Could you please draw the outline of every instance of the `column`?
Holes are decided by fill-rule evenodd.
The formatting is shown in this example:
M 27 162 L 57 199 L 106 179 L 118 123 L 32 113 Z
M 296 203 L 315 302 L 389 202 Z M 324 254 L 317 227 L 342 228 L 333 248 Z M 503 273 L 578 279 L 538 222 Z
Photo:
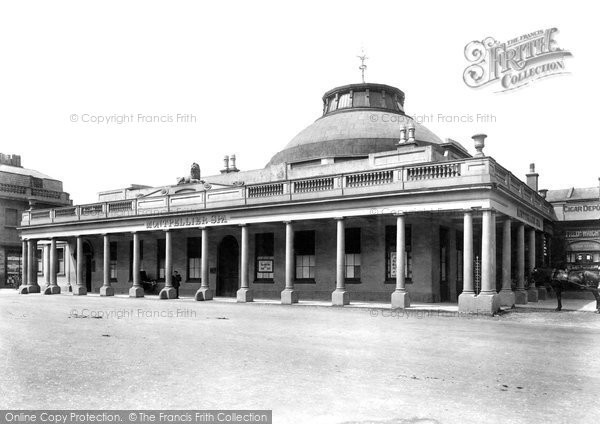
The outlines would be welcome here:
M 332 294 L 332 304 L 335 306 L 343 306 L 349 304 L 349 295 L 345 288 L 345 234 L 344 217 L 336 218 L 337 226 L 336 262 L 336 286 L 335 290 Z
M 209 282 L 209 250 L 208 246 L 209 240 L 209 232 L 208 228 L 202 228 L 201 241 L 201 287 L 197 292 L 195 296 L 196 300 L 213 300 L 213 291 L 210 287 Z
M 298 294 L 294 289 L 294 234 L 293 225 L 291 221 L 285 222 L 286 245 L 285 248 L 285 288 L 281 293 L 281 304 L 289 304 L 298 303 Z
M 46 245 L 43 245 L 42 250 L 43 254 L 44 272 L 44 278 L 45 284 L 46 286 L 50 286 L 50 246 Z
M 499 294 L 501 306 L 513 308 L 515 304 L 515 295 L 512 291 L 511 282 L 512 284 L 511 275 L 512 266 L 511 259 L 511 220 L 508 216 L 503 223 L 502 261 L 502 288 Z
M 19 294 L 27 294 L 28 292 L 27 287 L 29 283 L 28 266 L 28 243 L 25 239 L 22 242 L 22 280 L 18 290 Z
M 493 314 L 500 309 L 500 300 L 496 292 L 495 268 L 496 242 L 495 234 L 496 230 L 495 219 L 495 211 L 491 209 L 487 209 L 482 211 L 482 289 L 480 294 L 476 298 L 477 312 L 485 314 Z
M 396 251 L 396 287 L 391 296 L 391 308 L 405 308 L 410 306 L 410 298 L 405 287 L 405 274 L 406 270 L 405 255 L 405 214 L 398 214 L 396 217 L 397 224 Z
M 519 223 L 517 231 L 517 285 L 515 293 L 515 304 L 526 304 L 528 300 L 528 296 L 527 292 L 524 287 L 525 277 L 525 238 L 524 234 L 525 232 L 523 223 Z
M 81 236 L 77 236 L 76 241 L 76 284 L 73 288 L 73 295 L 87 295 L 87 289 L 84 280 L 84 263 L 83 244 L 83 240 Z
M 27 293 L 40 293 L 40 286 L 38 285 L 37 270 L 37 240 L 28 240 L 28 278 Z
M 110 276 L 110 240 L 108 234 L 103 234 L 103 284 L 100 290 L 100 296 L 114 296 L 114 289 L 111 285 Z
M 253 298 L 252 289 L 249 288 L 248 276 L 249 266 L 249 251 L 248 228 L 247 224 L 241 224 L 241 259 L 240 282 L 240 287 L 237 293 L 237 302 L 252 302 Z
M 57 261 L 56 240 L 55 238 L 51 238 L 49 247 L 48 245 L 49 254 L 47 275 L 49 284 L 44 290 L 44 294 L 60 294 L 61 290 L 57 283 L 57 268 L 56 270 Z
M 133 236 L 133 260 L 132 266 L 133 284 L 129 291 L 129 297 L 144 297 L 144 291 L 141 285 L 140 274 L 140 250 L 139 233 L 134 231 Z
M 177 291 L 173 285 L 172 266 L 172 230 L 165 230 L 165 256 L 164 277 L 165 285 L 161 290 L 159 294 L 159 299 L 173 299 L 177 298 Z
M 464 212 L 463 221 L 463 290 L 458 298 L 459 312 L 464 313 L 475 313 L 477 309 L 475 303 L 475 296 L 473 282 L 473 212 L 470 210 Z
M 527 278 L 530 284 L 527 291 L 528 295 L 528 302 L 538 302 L 538 291 L 532 278 L 531 279 L 531 275 L 536 266 L 536 230 L 532 228 L 528 230 L 529 262 L 527 272 Z

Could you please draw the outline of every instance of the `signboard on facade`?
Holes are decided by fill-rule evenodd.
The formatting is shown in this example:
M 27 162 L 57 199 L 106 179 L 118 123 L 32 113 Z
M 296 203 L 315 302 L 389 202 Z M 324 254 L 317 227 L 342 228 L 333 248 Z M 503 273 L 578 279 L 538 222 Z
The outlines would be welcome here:
M 258 263 L 258 272 L 265 273 L 269 273 L 273 272 L 273 260 L 259 260 Z
M 197 215 L 181 217 L 174 217 L 156 218 L 148 219 L 146 222 L 146 229 L 164 229 L 182 227 L 194 227 L 224 224 L 228 223 L 229 217 L 223 214 L 209 214 L 205 215 Z
M 600 238 L 600 229 L 582 229 L 578 230 L 565 230 L 565 238 L 570 239 L 596 239 Z
M 589 203 L 571 204 L 567 204 L 563 205 L 563 212 L 565 220 L 583 220 L 600 219 L 600 202 L 587 202 Z

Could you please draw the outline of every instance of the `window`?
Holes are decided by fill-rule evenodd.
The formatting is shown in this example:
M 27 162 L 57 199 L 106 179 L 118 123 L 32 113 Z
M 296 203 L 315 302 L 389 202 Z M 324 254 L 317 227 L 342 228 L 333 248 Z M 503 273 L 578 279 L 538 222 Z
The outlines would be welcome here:
M 386 226 L 386 279 L 391 280 L 396 278 L 396 226 Z M 407 283 L 410 283 L 412 278 L 412 251 L 411 253 L 412 239 L 411 228 L 408 224 L 405 228 L 405 278 L 407 279 Z
M 364 107 L 368 106 L 367 101 L 367 93 L 365 92 L 354 92 L 353 102 L 353 106 L 356 107 Z
M 157 242 L 157 273 L 158 279 L 164 281 L 165 275 L 165 267 L 166 245 L 166 239 L 158 239 Z
M 294 248 L 295 256 L 296 278 L 298 280 L 313 280 L 315 277 L 315 231 L 296 231 L 294 237 Z
M 385 107 L 384 99 L 381 92 L 373 91 L 371 91 L 369 96 L 370 106 L 373 107 L 381 108 Z
M 256 234 L 255 239 L 255 251 L 256 263 L 255 267 L 256 271 L 256 280 L 268 280 L 272 281 L 274 277 L 274 233 L 262 233 L 260 234 Z
M 39 275 L 43 275 L 44 273 L 43 249 L 42 248 L 38 248 L 36 252 L 37 266 L 37 274 Z
M 351 100 L 350 93 L 345 93 L 347 94 L 343 94 L 339 97 L 338 104 L 338 109 L 346 108 L 351 107 Z
M 17 227 L 18 225 L 18 211 L 15 209 L 10 208 L 6 208 L 5 211 L 5 226 L 8 227 Z
M 361 233 L 360 228 L 345 228 L 345 278 L 351 281 L 353 280 L 358 281 L 360 280 L 361 258 L 361 242 L 360 244 Z
M 337 96 L 330 98 L 329 103 L 329 107 L 328 111 L 331 112 L 336 110 L 337 108 L 338 101 Z
M 57 247 L 56 250 L 57 265 L 56 268 L 59 276 L 60 275 L 65 275 L 65 248 L 63 247 Z
M 199 280 L 201 277 L 201 237 L 191 237 L 187 239 L 187 246 L 188 268 L 187 270 L 188 280 Z
M 117 278 L 117 248 L 118 246 L 116 241 L 114 241 L 109 243 L 109 267 L 110 279 L 116 282 Z

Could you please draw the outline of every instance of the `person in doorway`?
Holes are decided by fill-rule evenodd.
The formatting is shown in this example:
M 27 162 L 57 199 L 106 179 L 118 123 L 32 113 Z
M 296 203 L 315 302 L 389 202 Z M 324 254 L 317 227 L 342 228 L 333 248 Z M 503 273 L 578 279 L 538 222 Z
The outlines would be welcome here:
M 174 271 L 173 280 L 172 284 L 176 291 L 176 298 L 179 298 L 179 290 L 181 283 L 181 279 L 182 281 L 181 275 L 177 272 L 179 271 Z

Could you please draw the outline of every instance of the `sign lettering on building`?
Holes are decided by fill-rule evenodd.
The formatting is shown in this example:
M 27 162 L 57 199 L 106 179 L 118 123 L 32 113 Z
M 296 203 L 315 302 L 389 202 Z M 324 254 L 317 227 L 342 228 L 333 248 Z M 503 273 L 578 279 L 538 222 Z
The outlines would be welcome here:
M 228 217 L 225 215 L 214 214 L 210 215 L 199 215 L 183 217 L 177 217 L 157 218 L 146 220 L 146 229 L 160 229 L 182 227 L 192 227 L 209 225 L 224 224 L 228 222 Z
M 563 205 L 563 212 L 565 220 L 579 220 L 596 219 L 600 218 L 600 202 L 589 202 L 587 203 L 581 203 L 577 204 L 575 203 L 567 204 Z
M 592 229 L 588 229 L 584 230 L 565 230 L 565 237 L 568 239 L 585 239 L 600 238 L 600 230 Z
M 521 209 L 517 209 L 517 217 L 534 226 L 538 228 L 542 228 L 542 222 L 540 218 L 528 212 Z

